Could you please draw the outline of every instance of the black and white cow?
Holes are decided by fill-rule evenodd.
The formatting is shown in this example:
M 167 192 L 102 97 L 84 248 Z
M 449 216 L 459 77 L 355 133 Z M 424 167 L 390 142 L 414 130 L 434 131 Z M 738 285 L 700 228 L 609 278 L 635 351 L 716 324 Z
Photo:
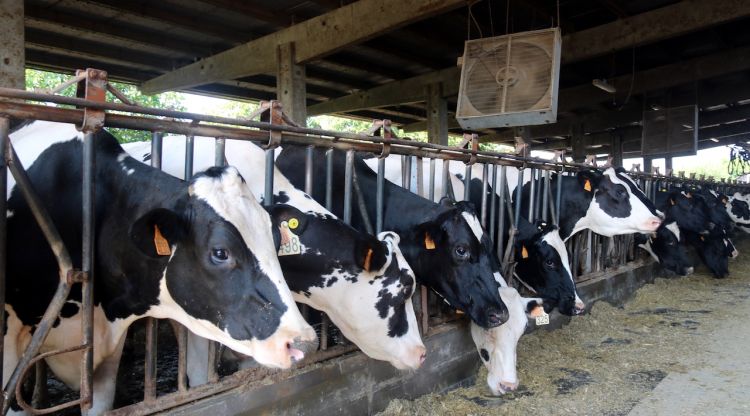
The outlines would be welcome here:
M 565 241 L 580 230 L 589 229 L 598 234 L 610 237 L 616 235 L 635 233 L 651 233 L 656 231 L 662 221 L 654 205 L 623 170 L 609 167 L 602 172 L 592 170 L 579 172 L 574 176 L 566 176 L 554 175 L 551 181 L 551 189 L 557 190 L 557 180 L 562 180 L 560 212 L 559 217 L 560 235 Z M 528 212 L 528 197 L 531 185 L 525 184 L 523 190 L 522 213 Z M 539 179 L 536 186 L 541 186 Z
M 750 207 L 747 201 L 739 192 L 736 193 L 725 201 L 725 207 L 730 218 L 739 229 L 747 233 L 750 233 Z
M 516 270 L 517 277 L 531 286 L 544 301 L 545 311 L 550 312 L 555 306 L 565 315 L 577 315 L 584 312 L 585 304 L 578 296 L 569 266 L 567 250 L 559 235 L 558 227 L 540 221 L 533 225 L 521 217 L 518 227 L 519 233 L 515 242 L 515 258 L 518 263 Z M 460 162 L 452 161 L 449 163 L 451 187 L 457 200 L 463 200 L 465 184 L 461 175 L 465 173 L 465 165 Z M 480 165 L 474 165 L 470 187 L 470 200 L 476 207 L 481 207 L 483 185 L 481 178 L 482 173 Z M 400 156 L 386 158 L 385 175 L 386 179 L 396 184 L 401 183 L 402 170 L 400 164 Z M 440 167 L 436 169 L 434 182 L 436 195 L 443 192 L 443 164 L 439 163 Z M 500 205 L 498 194 L 488 185 L 488 201 L 495 197 L 495 204 Z M 510 167 L 505 169 L 509 175 L 513 177 L 512 182 L 517 183 L 518 170 Z M 371 169 L 376 169 L 376 159 L 365 160 Z M 503 240 L 507 242 L 509 226 L 506 226 Z M 510 224 L 510 214 L 506 212 L 505 224 Z M 425 165 L 424 173 L 428 171 L 429 166 Z M 425 164 L 430 162 L 424 159 Z
M 508 319 L 508 312 L 498 293 L 499 264 L 492 251 L 490 239 L 484 233 L 472 205 L 464 202 L 454 203 L 447 200 L 439 205 L 386 181 L 384 189 L 384 203 L 383 222 L 384 228 L 392 230 L 401 236 L 401 249 L 419 281 L 432 289 L 454 307 L 463 311 L 475 322 L 483 328 L 498 326 Z M 366 229 L 363 216 L 376 220 L 376 176 L 358 154 L 354 159 L 353 170 L 357 177 L 358 186 L 362 191 L 362 201 L 357 197 L 352 207 L 352 223 L 360 230 Z M 285 147 L 276 159 L 277 167 L 297 186 L 304 185 L 304 174 L 305 148 Z M 343 214 L 345 158 L 343 153 L 335 151 L 333 159 L 333 212 L 339 215 Z M 324 150 L 316 149 L 313 159 L 314 177 L 324 178 L 326 164 Z M 312 196 L 319 201 L 325 200 L 325 181 L 316 181 Z M 364 213 L 359 207 L 365 207 Z
M 681 276 L 686 276 L 694 272 L 694 267 L 692 262 L 689 258 L 686 250 L 685 241 L 675 220 L 665 219 L 661 226 L 651 235 L 636 233 L 634 237 L 635 244 L 650 254 L 665 269 Z
M 210 169 L 186 183 L 130 158 L 108 132 L 101 131 L 94 135 L 96 162 L 96 230 L 94 342 L 94 415 L 111 407 L 117 370 L 129 324 L 143 317 L 168 318 L 180 322 L 192 332 L 221 343 L 268 366 L 287 368 L 303 354 L 291 346 L 295 339 L 314 340 L 314 331 L 302 318 L 283 279 L 274 247 L 270 218 L 254 198 L 235 168 Z M 10 375 L 54 293 L 60 278 L 56 260 L 18 189 L 13 189 L 8 202 L 8 245 L 6 295 L 7 326 L 4 341 L 4 384 Z M 12 135 L 12 140 L 38 194 L 56 225 L 72 257 L 75 268 L 81 266 L 81 184 L 82 148 L 81 135 L 66 124 L 35 122 Z M 59 319 L 44 342 L 41 352 L 70 347 L 81 342 L 80 288 L 73 288 Z M 80 377 L 80 353 L 50 356 L 46 360 L 53 372 L 68 385 L 78 389 Z
M 279 261 L 287 283 L 296 301 L 325 312 L 344 335 L 370 357 L 388 362 L 400 369 L 418 369 L 425 357 L 425 349 L 419 334 L 411 298 L 415 287 L 414 275 L 399 249 L 399 237 L 395 233 L 383 232 L 377 237 L 357 231 L 344 223 L 303 192 L 291 185 L 284 175 L 274 168 L 274 200 L 285 204 L 272 205 L 269 209 L 275 229 L 283 233 L 291 233 L 299 239 L 299 253 L 295 254 L 280 251 Z M 243 174 L 251 191 L 258 199 L 264 192 L 264 177 L 265 155 L 263 150 L 250 142 L 228 139 L 225 144 L 226 160 Z M 184 173 L 185 136 L 165 136 L 163 140 L 162 170 L 180 178 Z M 201 169 L 214 164 L 215 138 L 195 136 L 193 169 Z M 125 150 L 138 159 L 144 161 L 150 158 L 150 142 L 124 143 Z M 189 352 L 191 357 L 199 357 L 208 345 L 199 345 L 197 340 L 191 339 Z M 192 372 L 189 377 L 192 385 L 200 384 L 206 376 Z
M 503 282 L 503 286 L 499 290 L 500 296 L 508 307 L 510 317 L 506 323 L 491 329 L 483 329 L 472 322 L 471 327 L 471 335 L 481 359 L 488 370 L 487 384 L 494 395 L 501 395 L 518 387 L 519 383 L 516 369 L 517 357 L 516 353 L 518 341 L 527 328 L 528 318 L 539 316 L 542 312 L 541 299 L 535 298 L 525 298 L 519 295 L 516 289 L 506 286 Z

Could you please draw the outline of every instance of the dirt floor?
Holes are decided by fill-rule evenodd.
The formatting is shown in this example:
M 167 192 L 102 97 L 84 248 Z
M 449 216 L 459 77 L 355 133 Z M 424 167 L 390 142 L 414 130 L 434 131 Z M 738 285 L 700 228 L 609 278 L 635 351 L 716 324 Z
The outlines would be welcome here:
M 678 381 L 671 390 L 681 390 L 680 377 L 684 378 L 683 383 L 696 381 L 692 374 L 708 351 L 717 350 L 717 328 L 729 333 L 734 322 L 744 323 L 750 309 L 750 239 L 739 242 L 740 257 L 730 261 L 731 276 L 723 280 L 713 279 L 704 267 L 697 268 L 696 274 L 687 278 L 657 279 L 656 283 L 641 288 L 634 298 L 621 307 L 615 307 L 603 302 L 595 304 L 590 314 L 573 319 L 570 325 L 555 331 L 537 331 L 522 338 L 518 346 L 518 372 L 521 385 L 517 391 L 501 397 L 492 396 L 486 384 L 486 371 L 484 367 L 479 370 L 474 385 L 449 391 L 443 394 L 430 394 L 413 401 L 394 400 L 381 415 L 524 415 L 532 414 L 555 415 L 626 415 L 644 398 L 654 401 L 652 391 L 668 375 Z M 639 414 L 660 414 L 655 405 L 638 407 Z M 670 390 L 661 386 L 654 393 Z M 695 386 L 696 395 L 704 387 Z M 687 414 L 684 410 L 667 414 Z M 746 344 L 741 339 L 737 344 Z

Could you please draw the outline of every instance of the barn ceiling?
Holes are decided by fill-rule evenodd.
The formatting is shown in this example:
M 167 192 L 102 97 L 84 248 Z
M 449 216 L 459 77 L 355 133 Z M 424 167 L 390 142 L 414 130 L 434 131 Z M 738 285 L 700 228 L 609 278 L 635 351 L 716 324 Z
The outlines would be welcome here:
M 643 109 L 656 105 L 667 106 L 697 103 L 701 110 L 701 147 L 747 140 L 750 112 L 750 12 L 742 0 L 685 1 L 663 0 L 559 0 L 559 21 L 564 37 L 564 53 L 561 71 L 559 123 L 529 129 L 535 146 L 549 149 L 570 147 L 572 132 L 585 133 L 588 146 L 608 146 L 613 132 L 621 137 L 626 147 L 637 148 Z M 113 79 L 140 84 L 219 53 L 351 4 L 351 0 L 161 0 L 29 0 L 25 1 L 26 57 L 28 67 L 60 71 L 91 67 L 107 70 Z M 413 19 L 396 28 L 386 28 L 370 37 L 306 62 L 308 106 L 312 113 L 327 112 L 366 118 L 388 118 L 410 130 L 424 129 L 425 107 L 422 96 L 404 103 L 389 99 L 377 106 L 347 106 L 347 96 L 389 86 L 403 85 L 420 87 L 407 81 L 455 71 L 456 60 L 462 53 L 465 39 L 550 27 L 558 20 L 558 2 L 551 0 L 480 0 L 469 6 L 462 2 L 423 19 Z M 190 87 L 183 90 L 235 99 L 259 101 L 276 97 L 276 80 L 273 73 L 263 73 Z M 732 12 L 730 19 L 713 13 L 694 13 L 696 18 L 647 19 L 663 10 L 689 10 L 705 6 Z M 618 88 L 614 95 L 606 94 L 590 85 L 593 78 L 609 78 Z M 511 141 L 514 135 L 507 131 L 482 132 L 486 141 Z M 566 59 L 565 52 L 572 41 L 577 59 Z M 455 98 L 448 94 L 449 121 L 455 108 Z M 378 23 L 378 13 L 363 21 L 362 26 Z M 605 38 L 604 34 L 613 38 L 610 45 L 596 45 Z

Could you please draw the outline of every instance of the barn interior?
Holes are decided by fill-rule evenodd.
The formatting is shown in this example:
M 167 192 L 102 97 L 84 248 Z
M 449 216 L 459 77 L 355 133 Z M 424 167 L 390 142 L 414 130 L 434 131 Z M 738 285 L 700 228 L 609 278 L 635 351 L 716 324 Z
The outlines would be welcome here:
M 285 112 L 300 125 L 310 116 L 331 115 L 368 120 L 390 120 L 406 134 L 425 131 L 431 143 L 447 145 L 449 135 L 476 133 L 482 143 L 516 144 L 520 139 L 534 150 L 564 151 L 579 163 L 590 155 L 609 156 L 617 166 L 626 158 L 644 157 L 643 171 L 650 171 L 653 158 L 664 157 L 670 170 L 672 158 L 719 146 L 750 144 L 750 2 L 735 0 L 427 0 L 222 0 L 0 0 L 0 36 L 5 44 L 0 50 L 0 86 L 23 88 L 23 69 L 29 68 L 74 74 L 81 67 L 107 70 L 109 79 L 137 85 L 144 94 L 179 91 L 243 101 L 281 100 Z M 562 37 L 556 123 L 464 130 L 456 120 L 461 68 L 458 64 L 467 40 L 559 27 Z M 374 398 L 359 398 L 350 410 L 382 409 L 396 387 L 410 397 L 427 391 L 431 378 L 466 376 L 460 366 L 476 358 L 470 341 L 447 331 L 434 334 L 431 353 L 451 364 L 427 373 L 413 386 L 360 357 L 347 362 L 361 373 L 320 373 L 283 380 L 275 390 L 268 386 L 214 391 L 222 394 L 188 409 L 196 413 L 281 409 L 279 402 L 327 380 L 335 388 L 346 390 L 354 378 L 370 374 L 383 387 Z M 681 125 L 695 141 L 695 147 L 684 151 L 644 152 L 644 125 L 653 112 L 674 108 L 689 108 L 697 117 Z M 623 285 L 636 286 L 653 280 L 653 266 L 639 263 L 617 275 Z M 143 403 L 120 412 L 148 413 L 169 408 Z M 606 298 L 603 282 L 596 280 L 589 289 L 593 297 Z M 236 387 L 242 380 L 234 379 L 224 384 Z M 336 400 L 346 403 L 346 393 Z M 205 388 L 204 397 L 215 393 Z

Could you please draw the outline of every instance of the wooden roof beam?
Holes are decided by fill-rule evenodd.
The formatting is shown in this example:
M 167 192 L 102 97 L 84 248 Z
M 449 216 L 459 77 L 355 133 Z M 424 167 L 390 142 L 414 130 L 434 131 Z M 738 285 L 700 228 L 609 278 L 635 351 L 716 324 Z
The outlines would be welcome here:
M 277 45 L 294 41 L 297 52 L 297 62 L 302 63 L 325 56 L 343 48 L 363 41 L 393 29 L 461 6 L 466 0 L 361 0 L 266 36 L 254 40 L 145 82 L 142 86 L 143 93 L 150 94 L 230 79 L 275 71 Z
M 588 59 L 617 50 L 657 41 L 691 32 L 702 28 L 745 16 L 750 15 L 750 2 L 727 0 L 718 0 L 710 2 L 699 0 L 686 0 L 679 3 L 564 36 L 562 43 L 562 63 L 568 63 Z M 318 114 L 346 112 L 368 107 L 395 105 L 405 102 L 414 102 L 417 91 L 422 91 L 422 98 L 416 101 L 424 100 L 425 79 L 431 82 L 430 73 L 403 80 L 394 82 L 395 90 L 406 91 L 404 95 L 394 94 L 384 97 L 376 97 L 382 86 L 366 91 L 334 99 L 317 105 L 310 109 Z M 453 91 L 453 96 L 457 93 L 461 70 L 456 66 L 434 72 L 442 78 L 444 91 Z M 594 102 L 602 101 L 600 91 L 588 85 L 581 86 L 590 97 L 595 97 Z M 616 78 L 622 90 L 629 86 L 630 76 Z M 560 107 L 559 112 L 574 107 L 570 101 L 567 107 Z M 560 106 L 566 105 L 561 92 Z M 362 100 L 362 96 L 370 97 L 372 101 Z M 680 69 L 676 64 L 672 68 Z M 675 74 L 683 77 L 687 74 Z M 356 108 L 349 107 L 356 103 Z

